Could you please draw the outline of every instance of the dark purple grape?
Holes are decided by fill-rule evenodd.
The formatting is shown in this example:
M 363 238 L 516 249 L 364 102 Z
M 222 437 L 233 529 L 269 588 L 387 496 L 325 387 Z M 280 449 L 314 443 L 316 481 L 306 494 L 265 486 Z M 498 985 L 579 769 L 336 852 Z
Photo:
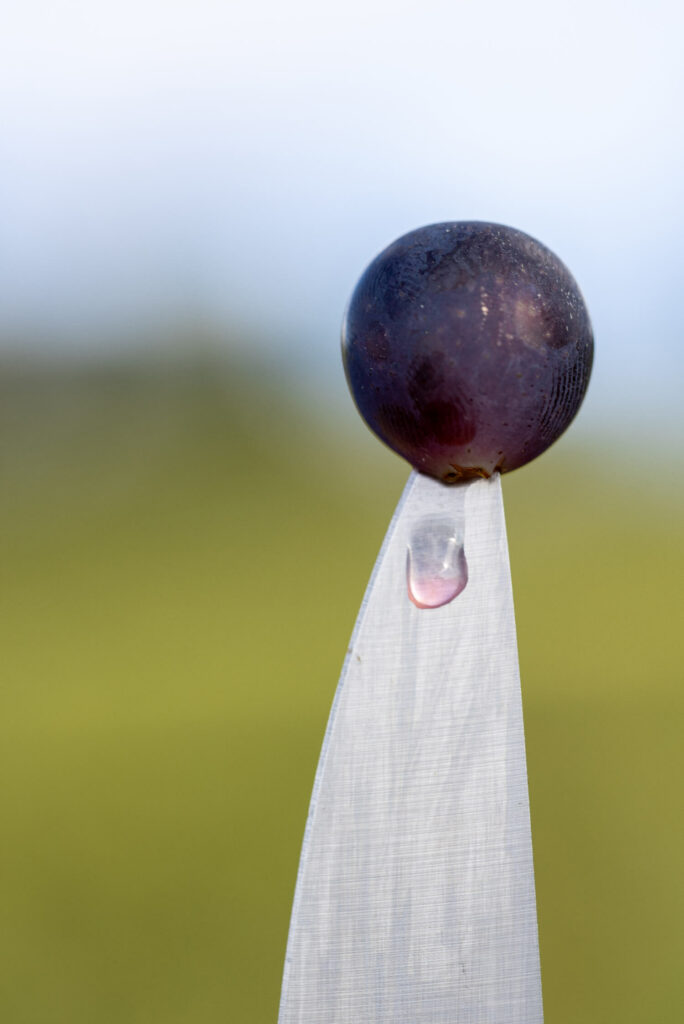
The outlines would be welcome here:
M 562 262 L 542 244 L 516 229 L 483 222 L 454 222 L 427 226 L 407 234 L 383 251 L 368 267 L 354 290 L 343 326 L 342 343 L 345 372 L 358 409 L 370 428 L 388 445 L 420 471 L 449 483 L 466 478 L 513 470 L 538 456 L 563 433 L 579 409 L 587 388 L 593 360 L 593 336 L 588 314 L 576 282 Z

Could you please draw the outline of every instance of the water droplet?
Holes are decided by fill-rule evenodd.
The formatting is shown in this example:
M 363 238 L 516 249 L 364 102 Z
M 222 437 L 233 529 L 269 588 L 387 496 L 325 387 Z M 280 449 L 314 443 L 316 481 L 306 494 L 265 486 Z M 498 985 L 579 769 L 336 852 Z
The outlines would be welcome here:
M 436 608 L 447 604 L 463 591 L 468 581 L 468 570 L 463 543 L 463 527 L 452 518 L 437 516 L 425 516 L 416 526 L 411 534 L 407 554 L 407 573 L 408 593 L 412 602 L 419 608 Z

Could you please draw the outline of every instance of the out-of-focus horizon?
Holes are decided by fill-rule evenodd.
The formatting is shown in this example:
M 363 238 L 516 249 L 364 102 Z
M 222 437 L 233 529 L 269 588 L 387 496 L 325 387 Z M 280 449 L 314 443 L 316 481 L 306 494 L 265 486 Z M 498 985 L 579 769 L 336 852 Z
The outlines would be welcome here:
M 495 219 L 525 230 L 557 252 L 577 278 L 594 321 L 597 357 L 587 399 L 570 431 L 547 454 L 504 480 L 523 690 L 546 1014 L 554 1024 L 677 1024 L 684 999 L 682 744 L 684 648 L 679 623 L 684 552 L 679 282 L 683 261 L 682 8 L 664 3 L 446 3 L 295 4 L 126 0 L 116 5 L 28 0 L 5 11 L 0 68 L 2 238 L 0 268 L 0 818 L 0 1019 L 19 1024 L 264 1024 L 275 1021 L 292 895 L 315 766 L 339 672 L 368 576 L 409 470 L 364 428 L 347 391 L 337 343 L 343 308 L 359 275 L 375 253 L 407 229 L 442 219 Z
M 285 370 L 345 409 L 337 343 L 342 309 L 360 272 L 377 252 L 404 231 L 441 219 L 481 219 L 509 223 L 539 238 L 566 261 L 585 294 L 597 335 L 597 358 L 591 388 L 577 429 L 585 438 L 601 436 L 619 450 L 671 464 L 681 451 L 682 423 L 679 383 L 684 368 L 676 296 L 684 252 L 684 148 L 680 129 L 682 7 L 671 3 L 522 3 L 359 3 L 323 8 L 305 0 L 290 5 L 147 1 L 104 6 L 40 0 L 8 10 L 4 26 L 1 111 L 3 124 L 3 257 L 0 278 L 0 352 L 89 356 L 149 346 L 161 357 L 202 324 L 229 357 L 239 349 L 276 376 Z

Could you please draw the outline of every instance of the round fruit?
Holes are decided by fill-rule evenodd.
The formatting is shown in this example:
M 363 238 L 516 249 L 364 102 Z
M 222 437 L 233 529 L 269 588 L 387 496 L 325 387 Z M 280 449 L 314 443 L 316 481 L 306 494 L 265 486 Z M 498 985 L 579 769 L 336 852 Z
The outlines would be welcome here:
M 383 251 L 368 267 L 354 291 L 343 323 L 342 346 L 346 375 L 357 407 L 371 429 L 390 447 L 420 471 L 447 482 L 516 469 L 538 456 L 563 433 L 579 409 L 587 388 L 593 359 L 593 336 L 588 314 L 576 282 L 562 262 L 542 244 L 516 229 L 484 222 L 453 222 L 427 226 L 407 234 Z

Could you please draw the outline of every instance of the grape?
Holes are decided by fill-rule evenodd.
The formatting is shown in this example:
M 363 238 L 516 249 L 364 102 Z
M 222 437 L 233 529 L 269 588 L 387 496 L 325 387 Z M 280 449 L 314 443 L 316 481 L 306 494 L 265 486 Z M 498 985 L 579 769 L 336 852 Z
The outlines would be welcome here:
M 564 432 L 576 414 L 585 395 L 593 362 L 593 335 L 588 313 L 576 282 L 562 262 L 542 244 L 514 228 L 483 222 L 452 222 L 426 226 L 401 237 L 370 264 L 354 290 L 343 324 L 342 345 L 345 373 L 357 407 L 370 428 L 393 450 L 407 459 L 415 469 L 449 483 L 519 468 L 543 452 Z

